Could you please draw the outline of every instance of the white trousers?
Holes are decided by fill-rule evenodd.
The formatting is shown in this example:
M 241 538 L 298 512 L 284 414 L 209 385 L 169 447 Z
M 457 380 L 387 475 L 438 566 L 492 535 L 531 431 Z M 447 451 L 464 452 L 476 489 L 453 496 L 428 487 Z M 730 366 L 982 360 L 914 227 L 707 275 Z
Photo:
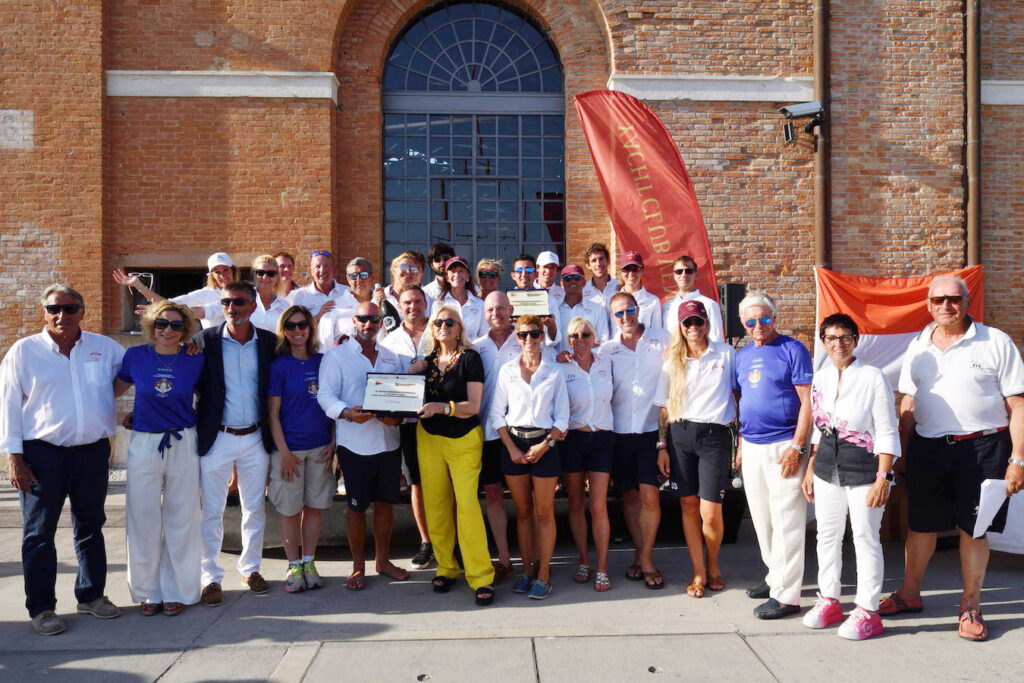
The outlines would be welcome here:
M 265 521 L 265 490 L 268 481 L 269 455 L 264 449 L 259 429 L 251 434 L 240 436 L 220 432 L 209 452 L 200 458 L 202 493 L 202 584 L 223 581 L 224 572 L 217 562 L 223 539 L 223 518 L 229 484 L 233 466 L 237 471 L 239 493 L 242 513 L 241 526 L 242 550 L 236 567 L 243 577 L 259 570 L 262 556 Z
M 878 609 L 884 573 L 884 562 L 879 530 L 885 507 L 873 508 L 867 506 L 866 501 L 871 485 L 853 486 L 836 486 L 814 476 L 815 507 L 817 522 L 817 547 L 819 592 L 826 597 L 839 599 L 841 591 L 842 547 L 848 511 L 852 528 L 857 570 L 857 589 L 855 603 L 863 609 L 874 611 Z
M 172 438 L 162 457 L 157 448 L 164 434 L 132 432 L 127 454 L 126 522 L 127 548 L 127 577 L 132 600 L 139 603 L 175 602 L 187 605 L 198 603 L 200 596 L 200 524 L 199 463 L 196 447 L 195 429 L 182 429 L 182 440 Z
M 789 446 L 791 440 L 770 444 L 755 444 L 742 439 L 741 451 L 743 483 L 762 558 L 768 570 L 765 580 L 770 589 L 770 596 L 783 604 L 799 605 L 804 570 L 805 538 L 807 504 L 801 490 L 802 470 L 792 477 L 782 478 L 779 457 Z

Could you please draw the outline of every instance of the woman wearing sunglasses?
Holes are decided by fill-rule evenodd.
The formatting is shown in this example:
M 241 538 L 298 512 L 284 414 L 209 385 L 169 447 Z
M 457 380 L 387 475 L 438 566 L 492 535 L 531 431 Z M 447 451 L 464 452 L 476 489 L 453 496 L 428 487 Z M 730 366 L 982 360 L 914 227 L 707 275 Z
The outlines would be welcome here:
M 722 507 L 732 456 L 732 432 L 729 425 L 737 416 L 732 390 L 735 351 L 730 345 L 709 339 L 710 325 L 708 312 L 700 301 L 686 300 L 677 307 L 677 321 L 672 330 L 672 339 L 654 401 L 660 408 L 658 443 L 659 468 L 670 465 L 671 490 L 680 498 L 683 530 L 693 570 L 693 578 L 685 590 L 690 597 L 703 598 L 705 590 L 720 591 L 725 587 L 718 561 L 724 529 Z M 668 450 L 669 437 L 675 447 Z
M 288 568 L 283 587 L 289 593 L 322 587 L 322 581 L 313 562 L 322 524 L 322 511 L 331 507 L 337 482 L 333 475 L 333 437 L 332 422 L 324 413 L 317 400 L 319 369 L 324 354 L 318 353 L 314 319 L 309 310 L 301 306 L 290 306 L 280 318 L 277 327 L 277 356 L 271 363 L 267 397 L 270 428 L 276 448 L 271 457 L 268 497 L 278 512 L 280 537 L 288 560 Z
M 610 530 L 607 508 L 607 495 L 613 458 L 613 420 L 611 406 L 613 386 L 610 361 L 594 355 L 593 350 L 598 342 L 598 336 L 592 323 L 586 317 L 578 316 L 569 321 L 565 328 L 572 355 L 568 364 L 562 367 L 565 377 L 570 409 L 567 434 L 562 451 L 562 471 L 568 496 L 570 525 L 578 554 L 579 564 L 573 580 L 578 583 L 588 583 L 593 576 L 595 591 L 603 592 L 611 589 L 607 565 Z M 586 484 L 589 480 L 589 505 L 597 560 L 595 574 L 589 561 L 587 545 Z
M 383 309 L 383 303 L 386 299 L 396 312 L 401 310 L 399 302 L 400 296 L 405 287 L 412 285 L 421 286 L 424 269 L 423 255 L 418 252 L 408 251 L 400 254 L 391 261 L 390 268 L 391 283 L 386 287 L 375 289 L 372 299 L 382 310 L 382 315 L 388 318 Z M 424 291 L 424 295 L 427 300 L 427 312 L 431 309 L 432 300 Z M 386 328 L 387 332 L 396 328 Z M 397 322 L 401 323 L 400 315 Z
M 502 273 L 503 265 L 500 260 L 486 258 L 480 260 L 477 265 L 477 278 L 476 282 L 479 290 L 479 298 L 484 301 L 488 294 L 499 289 Z
M 539 600 L 547 598 L 551 592 L 550 565 L 555 543 L 554 497 L 561 466 L 556 442 L 564 438 L 568 425 L 570 411 L 565 376 L 560 367 L 543 353 L 545 332 L 542 320 L 533 314 L 517 318 L 515 332 L 523 347 L 521 354 L 500 368 L 488 418 L 497 431 L 506 449 L 502 459 L 502 470 L 515 504 L 518 540 L 524 571 L 517 576 L 513 588 L 515 593 L 528 593 L 530 598 Z M 536 520 L 538 536 L 533 529 Z
M 250 322 L 255 326 L 270 332 L 277 332 L 278 321 L 282 314 L 289 306 L 287 299 L 277 293 L 280 279 L 280 271 L 277 260 L 268 253 L 254 258 L 251 268 L 255 286 L 257 291 L 256 304 L 256 309 L 250 317 Z
M 119 395 L 135 385 L 131 438 L 127 455 L 126 523 L 129 589 L 133 600 L 140 603 L 143 616 L 152 616 L 163 610 L 169 617 L 179 614 L 185 606 L 199 602 L 201 586 L 200 475 L 195 426 L 194 393 L 204 366 L 203 354 L 188 355 L 181 344 L 192 337 L 198 326 L 187 306 L 164 299 L 150 306 L 141 320 L 141 332 L 148 343 L 128 349 L 115 382 L 115 393 Z
M 422 490 L 429 534 L 437 564 L 437 572 L 431 583 L 435 593 L 448 593 L 461 571 L 454 554 L 456 530 L 467 581 L 475 593 L 476 605 L 486 606 L 492 603 L 494 570 L 490 558 L 482 513 L 477 494 L 480 470 L 483 433 L 478 414 L 483 390 L 484 370 L 480 356 L 473 348 L 455 306 L 446 304 L 436 310 L 428 322 L 425 358 L 410 365 L 410 372 L 426 374 L 425 403 L 421 410 L 416 436 Z
M 483 302 L 476 294 L 469 265 L 465 258 L 454 256 L 445 262 L 445 278 L 441 285 L 441 296 L 434 302 L 433 307 L 436 311 L 442 306 L 453 306 L 459 313 L 461 322 L 465 326 L 468 337 L 473 340 L 487 333 L 489 327 L 485 318 Z

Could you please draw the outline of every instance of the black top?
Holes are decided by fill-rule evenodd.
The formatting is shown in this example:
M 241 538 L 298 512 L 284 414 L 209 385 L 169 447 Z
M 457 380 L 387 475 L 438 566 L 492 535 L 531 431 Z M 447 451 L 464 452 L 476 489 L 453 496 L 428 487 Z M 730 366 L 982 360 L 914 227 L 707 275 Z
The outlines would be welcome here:
M 471 349 L 462 349 L 455 363 L 442 374 L 437 367 L 437 350 L 426 358 L 428 365 L 426 372 L 425 391 L 425 402 L 462 402 L 468 400 L 467 383 L 472 382 L 484 383 L 484 369 L 482 361 L 478 353 Z M 424 430 L 431 434 L 448 438 L 460 438 L 482 423 L 477 415 L 463 418 L 447 416 L 441 414 L 421 420 Z

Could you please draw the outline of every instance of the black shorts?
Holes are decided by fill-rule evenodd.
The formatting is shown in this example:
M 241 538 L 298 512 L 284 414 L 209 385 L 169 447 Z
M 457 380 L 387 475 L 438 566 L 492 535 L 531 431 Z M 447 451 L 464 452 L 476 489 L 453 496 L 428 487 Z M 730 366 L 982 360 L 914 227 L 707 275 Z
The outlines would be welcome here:
M 356 454 L 339 445 L 337 449 L 338 458 L 344 475 L 349 509 L 355 512 L 362 512 L 368 509 L 369 505 L 376 502 L 395 504 L 400 503 L 401 450 L 397 449 L 375 455 L 362 455 Z
M 719 503 L 723 501 L 727 484 L 732 452 L 732 433 L 728 426 L 719 424 L 684 421 L 672 422 L 670 426 L 672 440 L 670 490 L 680 497 L 698 496 L 708 502 Z
M 420 485 L 420 472 L 419 467 L 416 434 L 417 423 L 402 423 L 399 425 L 400 435 L 400 449 L 402 454 L 402 458 L 409 474 L 409 485 Z
M 562 471 L 566 473 L 598 472 L 611 473 L 614 457 L 614 444 L 613 433 L 609 431 L 588 432 L 577 430 L 570 430 L 562 444 Z
M 622 491 L 638 488 L 641 483 L 658 488 L 661 483 L 657 463 L 657 431 L 636 434 L 614 434 L 614 453 L 612 475 L 617 490 Z
M 913 433 L 907 452 L 908 525 L 912 531 L 926 533 L 947 531 L 957 527 L 969 534 L 973 532 L 983 479 L 1004 478 L 1011 449 L 1009 429 L 1001 432 L 950 444 L 943 438 L 925 438 Z M 1003 531 L 1007 519 L 1008 499 L 1000 508 L 988 530 L 999 533 Z
M 481 465 L 481 470 L 479 478 L 479 487 L 495 484 L 504 484 L 502 472 L 502 457 L 505 452 L 504 446 L 500 439 L 483 441 Z
M 530 475 L 539 478 L 557 478 L 561 473 L 561 467 L 559 451 L 559 447 L 556 443 L 556 446 L 547 451 L 539 461 L 527 464 L 519 464 L 512 461 L 507 449 L 501 448 L 501 471 L 506 476 Z M 522 439 L 510 434 L 513 441 L 519 449 L 525 452 L 530 447 L 541 442 L 546 438 L 546 434 L 532 439 Z

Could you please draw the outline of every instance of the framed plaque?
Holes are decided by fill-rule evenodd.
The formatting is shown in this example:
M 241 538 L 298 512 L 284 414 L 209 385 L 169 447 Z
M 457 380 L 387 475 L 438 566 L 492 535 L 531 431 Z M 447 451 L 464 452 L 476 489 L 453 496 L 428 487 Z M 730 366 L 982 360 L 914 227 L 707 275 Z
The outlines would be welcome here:
M 362 410 L 379 416 L 390 417 L 415 417 L 423 406 L 425 393 L 425 376 L 408 374 L 367 373 L 367 381 Z

